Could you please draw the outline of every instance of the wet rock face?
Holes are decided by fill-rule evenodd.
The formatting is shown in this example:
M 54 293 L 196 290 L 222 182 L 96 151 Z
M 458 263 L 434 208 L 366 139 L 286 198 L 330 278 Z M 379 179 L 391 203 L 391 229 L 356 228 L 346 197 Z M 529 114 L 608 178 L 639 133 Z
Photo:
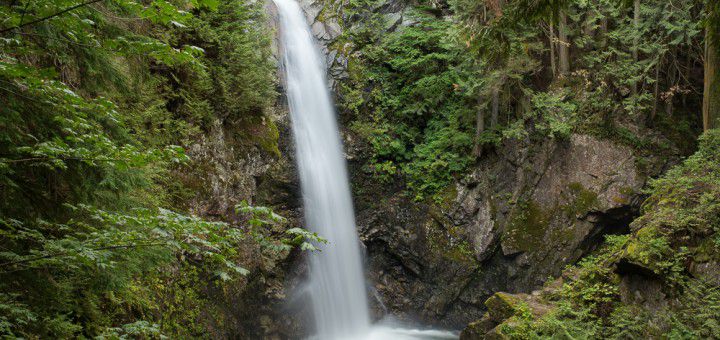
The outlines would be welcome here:
M 625 233 L 642 200 L 640 192 L 647 179 L 636 166 L 639 156 L 627 147 L 591 136 L 576 134 L 567 140 L 509 141 L 483 157 L 470 173 L 449 189 L 444 203 L 416 202 L 407 197 L 400 183 L 381 183 L 363 172 L 365 146 L 348 131 L 343 131 L 347 151 L 357 215 L 358 230 L 365 246 L 370 294 L 375 316 L 390 314 L 402 320 L 459 329 L 471 321 L 480 319 L 487 309 L 485 301 L 499 291 L 518 293 L 531 291 L 594 248 L 606 233 Z M 326 59 L 330 86 L 334 88 L 347 77 L 348 58 L 352 57 L 352 46 L 341 40 L 343 30 L 359 25 L 357 19 L 343 14 L 343 1 L 299 0 Z M 386 17 L 386 30 L 391 31 L 413 24 L 404 2 L 389 0 L 374 10 Z M 292 187 L 291 175 L 284 175 L 279 188 Z M 276 191 L 278 180 L 269 180 L 265 192 Z M 665 165 L 663 160 L 649 160 L 660 169 Z M 289 197 L 275 199 L 280 204 Z
M 325 64 L 328 70 L 328 80 L 330 88 L 335 89 L 337 82 L 348 77 L 347 68 L 348 67 L 347 46 L 341 45 L 337 42 L 343 31 L 341 24 L 343 21 L 341 14 L 342 3 L 322 0 L 300 0 L 299 2 L 306 15 L 306 18 L 311 28 L 313 34 L 316 38 L 320 46 L 321 51 L 325 57 Z
M 628 147 L 587 135 L 574 135 L 567 141 L 546 140 L 540 143 L 508 142 L 481 161 L 471 174 L 462 179 L 449 194 L 450 199 L 440 204 L 415 202 L 403 196 L 402 188 L 373 187 L 362 181 L 371 181 L 358 173 L 360 164 L 351 165 L 356 188 L 358 223 L 363 242 L 367 245 L 369 275 L 382 301 L 377 305 L 400 318 L 438 324 L 445 327 L 460 327 L 481 317 L 486 308 L 484 301 L 497 291 L 528 292 L 542 285 L 549 276 L 557 276 L 566 265 L 574 262 L 596 246 L 605 234 L 625 232 L 638 209 L 646 177 L 639 173 L 635 165 L 637 157 Z
M 476 178 L 482 176 L 486 178 L 504 174 L 512 180 L 499 186 L 489 183 L 493 196 L 483 200 L 489 200 L 496 209 L 494 217 L 500 252 L 504 257 L 513 258 L 513 264 L 509 268 L 514 287 L 508 287 L 514 291 L 529 289 L 539 284 L 549 275 L 557 275 L 563 266 L 574 261 L 596 244 L 603 234 L 624 232 L 638 207 L 640 198 L 640 191 L 646 181 L 635 168 L 636 158 L 629 148 L 587 135 L 573 135 L 569 141 L 556 142 L 548 141 L 542 145 L 518 149 L 517 146 L 506 146 L 505 156 L 506 168 L 498 172 L 480 170 L 474 174 Z M 480 251 L 488 251 L 482 244 L 475 244 Z M 482 220 L 482 215 L 474 218 Z
M 289 220 L 287 228 L 301 225 L 301 200 L 299 186 L 296 174 L 287 112 L 279 105 L 251 122 L 235 122 L 216 120 L 210 129 L 197 138 L 187 149 L 192 162 L 190 166 L 182 168 L 180 176 L 192 193 L 186 203 L 192 213 L 209 219 L 233 222 L 243 225 L 245 216 L 236 215 L 234 207 L 243 200 L 252 205 L 269 207 Z M 298 325 L 294 319 L 286 315 L 287 278 L 293 259 L 285 255 L 260 256 L 260 248 L 249 238 L 240 248 L 248 262 L 242 265 L 252 271 L 247 281 L 238 282 L 234 290 L 215 292 L 213 297 L 226 313 L 227 324 L 223 330 L 227 338 L 270 338 L 285 339 L 296 333 Z
M 299 182 L 297 176 L 289 115 L 283 95 L 278 97 L 276 105 L 264 112 L 236 121 L 229 120 L 219 115 L 208 130 L 199 135 L 186 149 L 192 161 L 191 165 L 180 170 L 180 178 L 191 192 L 185 203 L 193 214 L 211 219 L 236 222 L 243 226 L 245 216 L 236 215 L 235 206 L 244 200 L 251 205 L 268 207 L 289 220 L 283 227 L 288 228 L 302 226 L 302 206 Z M 287 311 L 287 298 L 298 282 L 303 270 L 296 251 L 288 255 L 259 256 L 260 249 L 257 244 L 248 239 L 246 247 L 251 265 L 246 267 L 252 271 L 247 282 L 241 282 L 231 294 L 222 295 L 218 300 L 219 304 L 227 305 L 228 324 L 238 325 L 225 330 L 228 338 L 249 338 L 286 339 L 304 332 L 300 321 Z M 268 24 L 272 30 L 277 30 L 277 11 L 269 0 L 266 4 Z M 278 59 L 278 43 L 272 45 L 274 58 Z M 276 235 L 283 230 L 273 230 Z
M 448 191 L 448 199 L 441 204 L 414 201 L 405 196 L 401 184 L 378 183 L 362 171 L 364 147 L 349 131 L 343 131 L 354 190 L 358 228 L 366 250 L 369 282 L 376 316 L 391 314 L 401 319 L 457 329 L 481 317 L 486 309 L 484 301 L 497 291 L 528 292 L 540 286 L 549 276 L 558 275 L 564 266 L 575 261 L 598 244 L 604 234 L 625 232 L 641 201 L 640 190 L 645 183 L 645 177 L 639 173 L 635 165 L 637 158 L 629 148 L 587 135 L 574 135 L 566 141 L 547 140 L 543 142 L 511 141 L 485 156 L 473 170 Z M 347 60 L 353 53 L 351 43 L 341 43 L 342 30 L 355 28 L 361 21 L 343 13 L 343 1 L 301 0 L 301 5 L 327 60 L 331 88 L 347 77 Z M 391 0 L 379 5 L 372 11 L 385 15 L 387 32 L 413 24 L 404 2 Z
M 219 119 L 212 124 L 211 130 L 206 134 L 200 135 L 194 143 L 188 147 L 188 153 L 193 161 L 193 165 L 186 174 L 186 179 L 190 182 L 196 180 L 202 185 L 188 203 L 193 213 L 202 216 L 225 216 L 233 214 L 234 206 L 241 201 L 251 198 L 256 189 L 255 177 L 267 171 L 270 165 L 270 159 L 258 149 L 250 148 L 240 148 L 234 142 L 231 129 L 227 129 Z
M 347 29 L 357 28 L 362 24 L 360 18 L 345 14 L 344 9 L 348 4 L 348 0 L 299 0 L 299 4 L 306 14 L 306 18 L 320 46 L 321 51 L 326 57 L 325 63 L 328 70 L 328 80 L 330 88 L 336 89 L 339 82 L 349 77 L 348 68 L 348 63 L 353 51 L 352 43 L 341 39 L 343 32 Z M 409 25 L 413 23 L 413 19 L 406 15 L 407 1 L 389 0 L 377 5 L 372 11 L 384 15 L 384 30 L 388 32 L 394 31 L 400 27 Z
M 465 321 L 463 317 L 475 315 L 472 310 L 450 310 L 471 281 L 477 270 L 477 264 L 456 245 L 452 244 L 439 221 L 431 217 L 435 213 L 430 211 L 431 207 L 414 203 L 399 194 L 379 206 L 362 210 L 358 215 L 358 225 L 361 235 L 361 239 L 367 247 L 367 257 L 370 281 L 377 293 L 377 300 L 371 301 L 376 307 L 377 315 L 391 314 L 405 321 L 419 321 L 425 324 L 445 324 Z

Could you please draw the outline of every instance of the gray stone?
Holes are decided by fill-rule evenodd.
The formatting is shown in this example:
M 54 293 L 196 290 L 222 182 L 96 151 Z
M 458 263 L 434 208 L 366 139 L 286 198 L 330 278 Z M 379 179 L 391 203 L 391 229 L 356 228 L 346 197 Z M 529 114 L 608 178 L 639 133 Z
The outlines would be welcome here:
M 335 50 L 331 50 L 327 56 L 327 65 L 331 67 L 332 67 L 335 60 L 336 54 L 337 56 L 337 51 Z
M 473 320 L 478 320 L 486 308 L 480 303 L 496 291 L 528 292 L 541 286 L 548 277 L 559 275 L 563 268 L 586 254 L 602 240 L 602 235 L 627 227 L 639 206 L 641 189 L 647 180 L 635 167 L 636 155 L 628 147 L 592 136 L 577 134 L 564 141 L 548 139 L 539 142 L 509 141 L 487 156 L 455 187 L 456 197 L 439 205 L 414 202 L 401 196 L 403 191 L 371 186 L 356 177 L 355 181 L 372 195 L 365 198 L 358 192 L 358 224 L 363 240 L 368 246 L 370 276 L 375 281 L 387 282 L 379 292 L 389 311 L 400 318 L 419 317 L 422 321 L 436 323 L 446 327 L 460 327 Z M 518 221 L 525 212 L 530 201 L 537 229 L 519 238 L 516 232 Z
M 312 33 L 319 39 L 326 39 L 328 36 L 325 25 L 324 23 L 317 21 L 312 24 Z
M 338 23 L 334 21 L 329 21 L 331 22 L 326 23 L 326 30 L 328 35 L 328 39 L 332 39 L 333 40 L 340 36 L 342 32 L 342 28 L 341 27 Z

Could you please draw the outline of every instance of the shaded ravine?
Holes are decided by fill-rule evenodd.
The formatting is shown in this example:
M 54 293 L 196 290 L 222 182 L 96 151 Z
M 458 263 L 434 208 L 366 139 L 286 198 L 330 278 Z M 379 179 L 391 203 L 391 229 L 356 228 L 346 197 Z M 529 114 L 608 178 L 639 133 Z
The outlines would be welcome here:
M 287 95 L 296 147 L 299 174 L 302 190 L 306 224 L 312 230 L 329 241 L 321 253 L 310 255 L 310 278 L 308 284 L 315 324 L 315 337 L 319 339 L 414 339 L 453 338 L 453 334 L 446 332 L 402 329 L 371 324 L 359 240 L 357 233 L 346 165 L 334 109 L 328 88 L 322 58 L 300 6 L 293 0 L 273 0 L 279 9 L 282 47 L 283 55 L 282 59 L 286 80 Z

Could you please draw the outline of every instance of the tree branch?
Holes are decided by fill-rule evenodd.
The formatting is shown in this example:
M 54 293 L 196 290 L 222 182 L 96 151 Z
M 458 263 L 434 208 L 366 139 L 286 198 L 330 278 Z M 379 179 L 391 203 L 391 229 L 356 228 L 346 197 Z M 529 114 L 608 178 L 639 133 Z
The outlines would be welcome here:
M 74 254 L 69 252 L 63 252 L 61 253 L 51 254 L 40 256 L 2 263 L 0 263 L 0 267 L 4 267 L 14 265 L 22 264 L 56 257 L 70 256 Z M 90 248 L 90 250 L 95 251 L 109 250 L 128 249 L 144 247 L 150 247 L 167 245 L 167 242 L 158 242 L 154 243 L 148 243 L 117 245 L 102 247 L 94 248 Z
M 71 160 L 78 161 L 85 161 L 108 162 L 123 162 L 128 163 L 131 161 L 127 159 L 113 158 L 95 158 L 73 157 L 58 157 L 54 159 L 65 161 Z M 16 159 L 0 158 L 0 162 L 7 163 L 20 163 L 29 162 L 50 161 L 54 158 L 44 157 L 31 157 L 33 158 Z
M 30 21 L 26 23 L 20 23 L 19 25 L 12 27 L 0 30 L 0 34 L 4 34 L 4 33 L 18 29 L 26 26 L 33 25 L 38 23 L 61 15 L 79 8 L 103 1 L 104 0 L 91 0 L 67 8 L 65 9 L 47 16 Z

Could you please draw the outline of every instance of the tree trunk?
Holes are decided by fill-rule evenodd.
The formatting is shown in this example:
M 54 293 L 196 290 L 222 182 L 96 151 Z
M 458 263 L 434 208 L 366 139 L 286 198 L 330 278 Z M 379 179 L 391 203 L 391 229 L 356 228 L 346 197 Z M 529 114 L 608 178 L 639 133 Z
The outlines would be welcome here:
M 651 114 L 650 119 L 651 123 L 655 118 L 656 117 L 659 98 L 660 73 L 661 66 L 663 61 L 664 60 L 661 56 L 655 68 L 655 75 L 654 94 L 653 98 L 654 98 L 653 108 Z
M 640 19 L 640 0 L 634 0 L 634 15 L 633 24 L 636 34 L 633 39 L 632 54 L 633 59 L 637 64 L 638 60 L 638 49 L 639 41 Z M 632 92 L 635 96 L 638 92 L 638 83 L 634 82 L 632 85 Z
M 484 132 L 485 128 L 484 120 L 485 112 L 484 113 L 485 108 L 481 104 L 479 99 L 478 102 L 478 106 L 476 116 L 476 128 L 474 145 L 473 154 L 479 158 L 482 154 L 482 146 L 480 142 L 480 135 Z
M 716 128 L 720 128 L 720 80 L 718 76 L 719 71 L 718 66 L 720 62 L 720 56 L 718 52 L 718 47 L 716 41 L 717 33 L 711 35 L 709 27 L 706 31 L 706 38 L 704 68 L 704 84 L 703 115 L 703 124 L 705 130 Z
M 549 39 L 550 55 L 551 69 L 553 78 L 555 78 L 557 74 L 557 68 L 555 50 L 555 35 L 554 24 L 550 21 L 549 28 L 549 35 L 550 35 Z
M 517 99 L 517 103 L 515 111 L 515 118 L 518 119 L 522 119 L 525 117 L 526 113 L 530 111 L 530 98 L 527 96 L 521 93 L 519 99 Z
M 559 26 L 558 30 L 559 36 L 559 59 L 560 75 L 567 75 L 570 71 L 569 49 L 570 45 L 569 40 L 568 42 L 567 15 L 563 12 L 559 12 Z
M 667 78 L 668 88 L 672 89 L 673 87 L 677 85 L 677 76 L 678 70 L 674 67 L 670 67 L 668 71 Z M 674 107 L 673 108 L 674 102 L 674 94 L 676 93 L 671 93 L 666 99 L 665 103 L 665 107 L 667 116 L 672 116 Z
M 584 25 L 583 23 L 584 28 L 583 30 L 585 35 L 592 40 L 594 40 L 595 36 L 596 30 L 593 23 L 592 22 L 592 15 L 598 15 L 592 12 L 588 12 L 585 16 Z
M 600 40 L 601 38 L 600 46 L 604 48 L 605 47 L 607 46 L 608 36 L 607 38 L 608 26 L 608 21 L 607 17 L 603 17 L 601 20 L 600 29 L 601 33 L 600 34 Z
M 491 113 L 491 127 L 493 128 L 497 126 L 498 122 L 499 109 L 500 99 L 500 84 L 493 89 L 492 94 L 492 101 L 491 106 L 492 104 Z
M 692 48 L 689 46 L 685 56 L 686 59 L 685 72 L 684 80 L 685 79 L 688 87 L 692 86 L 690 79 L 692 79 L 691 72 L 692 68 L 694 67 L 694 63 L 693 58 L 689 57 L 692 55 Z M 687 98 L 688 100 L 688 91 L 682 91 L 682 105 L 684 110 L 688 110 Z

